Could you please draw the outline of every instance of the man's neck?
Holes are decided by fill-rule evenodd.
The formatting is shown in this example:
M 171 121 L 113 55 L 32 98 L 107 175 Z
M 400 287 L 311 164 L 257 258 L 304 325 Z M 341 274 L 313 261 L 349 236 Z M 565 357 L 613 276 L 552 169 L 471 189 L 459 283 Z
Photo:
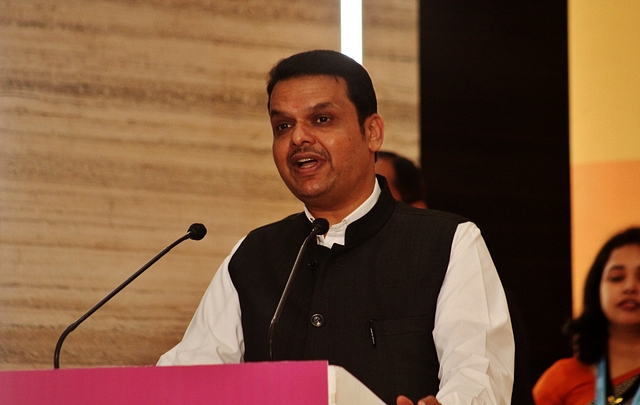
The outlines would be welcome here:
M 336 210 L 331 210 L 315 207 L 305 206 L 305 210 L 310 218 L 324 218 L 329 221 L 329 225 L 339 224 L 345 220 L 352 222 L 358 220 L 371 210 L 378 200 L 380 196 L 381 190 L 377 180 L 376 179 L 371 192 L 363 201 L 349 205 L 348 207 Z
M 376 178 L 370 192 L 366 197 L 354 200 L 353 202 L 337 208 L 335 206 L 329 209 L 323 206 L 315 206 L 311 204 L 304 205 L 308 212 L 313 218 L 326 218 L 329 222 L 330 226 L 340 223 L 346 219 L 353 221 L 358 219 L 371 209 L 377 200 L 380 194 L 380 188 Z M 354 214 L 355 214 L 356 218 L 348 218 Z M 360 213 L 361 209 L 365 210 Z

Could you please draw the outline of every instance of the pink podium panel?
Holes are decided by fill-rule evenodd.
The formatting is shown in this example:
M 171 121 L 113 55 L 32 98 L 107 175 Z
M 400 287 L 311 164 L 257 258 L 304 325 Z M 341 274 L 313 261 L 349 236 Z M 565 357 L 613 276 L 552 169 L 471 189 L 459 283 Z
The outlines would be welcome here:
M 303 361 L 299 362 L 273 362 L 224 365 L 156 367 L 113 367 L 46 370 L 0 371 L 0 405 L 29 404 L 67 405 L 166 404 L 250 404 L 273 405 L 291 404 L 324 405 L 329 404 L 327 361 Z

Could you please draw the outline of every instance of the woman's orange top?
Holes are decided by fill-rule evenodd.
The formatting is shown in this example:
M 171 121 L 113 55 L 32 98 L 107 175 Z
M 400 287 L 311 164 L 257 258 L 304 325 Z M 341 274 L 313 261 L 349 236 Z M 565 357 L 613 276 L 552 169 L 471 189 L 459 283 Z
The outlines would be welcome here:
M 595 398 L 595 371 L 597 367 L 586 365 L 575 358 L 560 359 L 543 373 L 533 388 L 533 394 L 535 405 L 585 405 L 590 403 Z M 612 384 L 615 386 L 640 373 L 640 368 L 624 374 L 613 379 Z

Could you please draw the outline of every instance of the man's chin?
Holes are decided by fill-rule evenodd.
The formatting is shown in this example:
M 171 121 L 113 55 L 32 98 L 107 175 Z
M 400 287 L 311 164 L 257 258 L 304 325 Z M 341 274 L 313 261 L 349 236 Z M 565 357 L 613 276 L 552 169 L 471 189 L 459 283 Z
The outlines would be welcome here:
M 293 194 L 296 198 L 302 202 L 307 206 L 315 206 L 323 203 L 321 202 L 327 198 L 327 193 L 323 190 L 311 189 L 313 190 L 302 190 L 299 189 L 295 190 L 291 190 Z
M 312 192 L 305 192 L 295 191 L 293 193 L 296 198 L 301 201 L 307 205 L 316 201 L 322 197 L 322 193 Z
M 313 180 L 308 180 L 303 182 L 298 182 L 294 184 L 288 186 L 289 190 L 292 192 L 295 197 L 304 202 L 307 200 L 312 200 L 321 197 L 326 194 L 326 187 L 318 182 Z

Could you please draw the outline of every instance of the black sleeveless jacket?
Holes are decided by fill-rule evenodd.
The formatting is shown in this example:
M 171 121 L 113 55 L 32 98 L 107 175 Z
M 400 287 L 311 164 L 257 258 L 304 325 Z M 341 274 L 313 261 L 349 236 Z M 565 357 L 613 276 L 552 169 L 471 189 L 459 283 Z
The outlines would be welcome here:
M 393 200 L 384 179 L 378 177 L 383 192 L 371 211 L 348 227 L 344 246 L 335 245 L 330 249 L 311 243 L 303 260 L 304 265 L 296 275 L 281 317 L 274 332 L 274 360 L 312 360 L 323 359 L 345 368 L 387 403 L 394 404 L 397 396 L 402 393 L 414 401 L 439 390 L 438 362 L 432 335 L 437 298 L 447 269 L 452 241 L 457 225 L 465 220 L 459 216 L 434 210 L 417 209 Z M 239 297 L 245 343 L 245 361 L 269 361 L 268 328 L 302 242 L 310 232 L 311 224 L 302 212 L 252 231 L 234 254 L 229 265 L 230 275 Z

